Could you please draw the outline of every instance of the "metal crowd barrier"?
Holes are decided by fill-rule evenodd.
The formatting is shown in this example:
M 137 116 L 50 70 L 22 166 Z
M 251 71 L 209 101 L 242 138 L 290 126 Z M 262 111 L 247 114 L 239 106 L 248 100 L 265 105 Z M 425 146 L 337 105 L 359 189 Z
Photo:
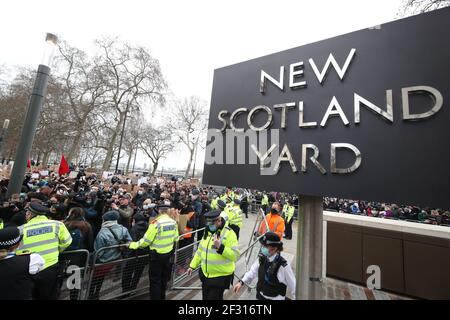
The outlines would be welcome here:
M 107 300 L 123 298 L 148 292 L 149 286 L 149 277 L 148 273 L 149 257 L 149 248 L 140 250 L 128 250 L 128 244 L 124 244 L 101 248 L 94 253 L 93 258 L 92 265 L 84 294 L 84 299 L 89 300 L 96 300 L 100 299 Z M 120 258 L 109 261 L 101 262 L 102 257 L 106 254 L 112 254 Z
M 59 280 L 60 285 L 59 294 L 59 298 L 65 300 L 69 299 L 72 300 L 81 300 L 82 298 L 83 289 L 85 289 L 86 283 L 85 279 L 88 272 L 89 260 L 90 254 L 88 250 L 79 249 L 81 250 L 64 251 L 59 256 L 59 263 L 60 267 Z M 76 289 L 78 285 L 80 289 Z
M 241 253 L 237 261 L 236 260 L 236 265 L 241 259 L 241 258 L 245 257 L 245 272 L 243 272 L 241 276 L 237 274 L 237 269 L 234 274 L 234 277 L 241 281 L 245 273 L 246 272 L 250 269 L 251 265 L 258 259 L 260 250 L 261 248 L 261 244 L 259 241 L 262 236 L 261 234 L 260 236 L 253 238 L 257 240 L 255 240 L 242 252 Z M 245 285 L 249 288 L 247 289 L 250 290 L 256 289 L 256 285 L 257 279 L 255 278 L 252 283 L 247 284 Z
M 197 230 L 187 233 L 180 235 L 179 240 L 176 245 L 175 253 L 174 257 L 173 274 L 172 280 L 168 286 L 172 290 L 184 290 L 201 289 L 201 287 L 194 287 L 186 285 L 181 285 L 187 278 L 186 272 L 196 252 L 201 239 L 199 239 L 199 235 L 201 237 L 206 228 L 202 228 Z M 186 240 L 186 235 L 191 235 L 190 240 Z M 199 268 L 195 270 L 196 273 Z
M 60 253 L 61 279 L 61 287 L 58 299 L 85 300 L 106 300 L 122 298 L 127 298 L 149 292 L 149 249 L 129 250 L 127 244 L 123 244 L 102 248 L 91 254 L 86 250 L 77 250 Z M 200 287 L 186 285 L 187 276 L 186 272 L 196 252 L 205 228 L 203 228 L 179 236 L 179 240 L 175 245 L 171 278 L 166 288 L 170 290 L 202 289 Z M 259 237 L 254 236 L 250 239 L 248 247 L 242 252 L 238 260 L 245 258 L 244 269 L 235 271 L 245 273 L 258 256 L 259 250 Z M 259 208 L 253 232 L 254 233 L 265 218 L 261 208 Z M 79 274 L 79 288 L 74 288 L 70 286 L 75 271 Z

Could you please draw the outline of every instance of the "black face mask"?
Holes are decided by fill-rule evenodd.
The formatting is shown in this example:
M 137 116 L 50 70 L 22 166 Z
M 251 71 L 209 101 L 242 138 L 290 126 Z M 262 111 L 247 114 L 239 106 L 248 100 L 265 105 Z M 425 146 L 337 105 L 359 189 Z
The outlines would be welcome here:
M 272 213 L 270 214 L 278 214 L 278 211 L 276 209 L 272 208 L 270 212 Z

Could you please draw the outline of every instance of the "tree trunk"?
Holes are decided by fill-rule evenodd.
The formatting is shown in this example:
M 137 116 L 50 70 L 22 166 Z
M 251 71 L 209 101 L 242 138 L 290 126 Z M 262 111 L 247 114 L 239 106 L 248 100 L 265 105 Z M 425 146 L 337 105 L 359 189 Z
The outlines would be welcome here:
M 39 163 L 40 162 L 42 153 L 40 152 L 39 151 L 36 162 Z M 44 165 L 45 167 L 45 164 Z
M 195 148 L 191 149 L 189 149 L 190 153 L 190 156 L 187 169 L 186 169 L 184 177 L 186 180 L 189 176 L 189 174 L 191 167 L 193 159 L 194 151 Z
M 158 161 L 157 161 L 153 163 L 153 167 L 152 174 L 150 175 L 154 176 L 157 170 L 158 166 Z
M 47 163 L 48 165 L 49 158 L 51 154 L 51 151 L 46 151 L 45 153 L 44 151 L 43 161 L 42 159 L 43 167 L 43 168 L 47 168 Z
M 125 174 L 128 174 L 131 161 L 133 152 L 132 151 L 134 150 L 131 150 L 129 154 L 128 160 L 125 172 L 127 173 Z
M 120 133 L 124 119 L 125 112 L 120 114 L 120 119 L 116 126 L 116 128 L 113 133 L 109 142 L 108 147 L 107 153 L 103 164 L 102 169 L 106 171 L 109 171 L 113 158 L 114 152 L 114 147 L 116 142 L 117 136 Z
M 83 133 L 81 129 L 76 135 L 70 148 L 66 160 L 69 164 L 71 163 L 76 154 L 79 150 L 80 143 Z

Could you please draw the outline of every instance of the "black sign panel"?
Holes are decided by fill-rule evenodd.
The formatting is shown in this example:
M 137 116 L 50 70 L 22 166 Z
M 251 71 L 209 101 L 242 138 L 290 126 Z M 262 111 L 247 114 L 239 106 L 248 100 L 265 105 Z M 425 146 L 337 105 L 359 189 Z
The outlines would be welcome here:
M 242 112 L 234 114 L 231 125 L 251 132 L 264 126 L 271 112 L 273 119 L 267 127 L 268 131 L 278 130 L 279 138 L 269 142 L 277 145 L 274 159 L 284 157 L 274 175 L 261 174 L 259 158 L 256 164 L 248 164 L 248 153 L 245 164 L 226 164 L 227 148 L 223 146 L 223 160 L 211 164 L 210 155 L 212 139 L 208 140 L 203 180 L 205 184 L 237 186 L 269 191 L 279 191 L 299 194 L 385 201 L 400 204 L 410 204 L 446 208 L 450 208 L 450 7 L 440 10 L 396 21 L 266 56 L 215 70 L 209 124 L 210 129 L 222 129 L 225 121 L 230 129 L 230 118 L 235 110 L 243 107 Z M 318 153 L 315 158 L 319 164 L 314 164 L 310 157 L 314 155 L 314 147 Z M 230 130 L 220 133 L 226 142 Z M 246 143 L 246 152 L 254 152 L 250 147 L 251 142 Z M 282 125 L 283 106 L 273 107 L 284 104 L 285 124 Z M 211 154 L 217 158 L 217 150 Z M 331 155 L 335 149 L 335 160 Z

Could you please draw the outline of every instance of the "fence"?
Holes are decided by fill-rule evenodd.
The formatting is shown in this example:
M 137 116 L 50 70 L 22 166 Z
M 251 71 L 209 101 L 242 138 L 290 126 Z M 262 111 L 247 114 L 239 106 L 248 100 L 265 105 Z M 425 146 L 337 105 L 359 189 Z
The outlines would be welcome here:
M 188 278 L 186 272 L 195 253 L 205 230 L 205 227 L 182 235 L 177 243 L 174 258 L 174 270 L 172 280 L 169 287 L 173 290 L 200 289 L 197 287 L 192 287 L 180 285 Z M 190 237 L 186 239 L 186 235 L 190 235 Z M 195 271 L 199 270 L 197 268 Z
M 60 255 L 60 288 L 59 299 L 68 300 L 95 300 L 99 299 L 106 300 L 130 297 L 140 295 L 149 291 L 149 249 L 135 250 L 129 250 L 127 244 L 103 247 L 90 256 L 88 250 L 79 250 L 64 252 Z M 168 288 L 172 289 L 186 277 L 186 271 L 195 252 L 204 228 L 181 235 L 176 245 L 170 278 L 168 284 Z M 115 258 L 105 259 L 108 255 Z
M 60 275 L 61 286 L 59 299 L 84 300 L 95 300 L 99 299 L 106 300 L 122 298 L 128 298 L 149 292 L 149 249 L 129 250 L 127 244 L 101 248 L 91 255 L 87 250 L 79 250 L 64 252 L 60 255 L 61 277 Z M 174 290 L 193 289 L 201 289 L 200 287 L 186 285 L 187 276 L 186 272 L 197 249 L 205 228 L 202 228 L 180 236 L 175 246 L 171 275 L 166 288 Z M 259 236 L 252 236 L 246 248 L 239 257 L 235 275 L 238 279 L 246 272 L 257 257 L 259 252 Z M 258 216 L 253 227 L 252 235 L 256 232 L 261 222 L 267 223 L 262 208 L 256 207 Z

